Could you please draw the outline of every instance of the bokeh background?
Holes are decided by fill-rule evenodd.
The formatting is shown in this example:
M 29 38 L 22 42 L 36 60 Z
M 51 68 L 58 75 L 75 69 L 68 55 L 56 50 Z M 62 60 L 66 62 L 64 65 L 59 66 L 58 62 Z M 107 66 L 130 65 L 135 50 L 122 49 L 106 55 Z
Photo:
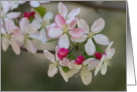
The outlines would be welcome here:
M 81 9 L 81 13 L 79 14 L 80 18 L 86 20 L 90 27 L 94 21 L 98 18 L 104 18 L 106 25 L 104 29 L 101 33 L 107 35 L 110 40 L 110 41 L 114 41 L 113 47 L 117 50 L 113 58 L 113 62 L 111 67 L 108 67 L 108 71 L 106 75 L 104 75 L 104 76 L 99 73 L 95 78 L 94 74 L 93 77 L 91 84 L 87 86 L 84 85 L 81 80 L 80 77 L 75 78 L 75 77 L 70 78 L 67 84 L 59 73 L 52 78 L 47 77 L 48 64 L 48 60 L 44 58 L 44 54 L 39 54 L 33 55 L 24 51 L 23 50 L 19 56 L 15 55 L 13 51 L 9 48 L 6 52 L 1 51 L 1 90 L 4 91 L 125 91 L 126 89 L 126 10 L 116 10 L 98 9 L 98 10 L 89 5 L 88 6 L 86 5 L 82 2 L 63 2 L 68 8 L 69 12 L 74 8 L 79 8 Z M 55 14 L 54 15 L 58 13 L 58 9 L 57 8 L 58 2 L 53 2 L 46 4 L 42 5 L 46 7 L 47 11 L 51 11 Z M 55 47 L 57 43 L 52 43 L 42 44 L 36 41 L 37 45 L 39 49 L 43 49 L 54 50 Z M 123 2 L 108 2 L 104 1 L 106 2 L 85 2 L 89 4 L 92 3 L 112 5 L 118 5 L 126 7 L 126 2 L 122 1 Z M 25 3 L 27 4 L 21 6 L 21 8 L 22 12 L 27 11 L 29 7 L 29 3 Z M 105 49 L 107 47 L 105 46 L 101 46 L 101 48 Z M 54 20 L 53 18 L 52 23 Z

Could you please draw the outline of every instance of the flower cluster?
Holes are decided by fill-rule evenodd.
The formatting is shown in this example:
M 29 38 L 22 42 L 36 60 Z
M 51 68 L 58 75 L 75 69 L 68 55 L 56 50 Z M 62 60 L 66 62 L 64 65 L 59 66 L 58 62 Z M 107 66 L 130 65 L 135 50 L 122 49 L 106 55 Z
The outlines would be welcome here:
M 31 1 L 29 2 L 32 8 L 30 12 L 25 11 L 22 15 L 20 11 L 14 12 L 11 11 L 19 6 L 19 4 L 23 4 L 27 2 L 23 1 L 25 2 L 18 1 L 14 2 L 10 1 L 2 1 L 1 6 L 2 13 L 1 16 L 2 20 L 1 29 L 1 33 L 2 39 L 1 37 L 2 47 L 5 52 L 7 50 L 10 45 L 15 53 L 15 54 L 19 55 L 22 48 L 25 48 L 28 52 L 32 54 L 36 54 L 37 53 L 37 49 L 36 44 L 33 40 L 38 40 L 42 42 L 43 43 L 48 43 L 46 35 L 47 36 L 52 39 L 52 41 L 58 40 L 58 44 L 55 49 L 55 54 L 54 54 L 47 50 L 44 50 L 43 52 L 45 56 L 50 62 L 48 72 L 48 76 L 50 77 L 54 77 L 58 72 L 59 71 L 65 81 L 68 82 L 68 79 L 75 75 L 80 75 L 82 82 L 86 85 L 90 84 L 92 80 L 92 72 L 94 72 L 95 77 L 98 73 L 100 70 L 102 75 L 105 75 L 107 71 L 107 67 L 111 65 L 111 60 L 115 53 L 115 49 L 113 47 L 112 49 L 113 42 L 108 39 L 109 38 L 100 32 L 103 31 L 103 30 L 105 26 L 105 22 L 103 18 L 99 18 L 93 22 L 92 26 L 90 28 L 89 26 L 85 20 L 80 18 L 78 15 L 80 12 L 80 8 L 74 9 L 69 13 L 68 14 L 68 9 L 66 5 L 61 2 L 59 2 L 58 6 L 58 10 L 59 14 L 55 15 L 54 23 L 50 23 L 50 21 L 53 17 L 53 13 L 51 12 L 46 12 L 45 8 L 41 6 L 40 7 L 40 3 L 49 3 L 49 1 L 41 2 L 43 1 Z M 107 46 L 107 47 L 104 51 L 97 45 L 100 45 Z

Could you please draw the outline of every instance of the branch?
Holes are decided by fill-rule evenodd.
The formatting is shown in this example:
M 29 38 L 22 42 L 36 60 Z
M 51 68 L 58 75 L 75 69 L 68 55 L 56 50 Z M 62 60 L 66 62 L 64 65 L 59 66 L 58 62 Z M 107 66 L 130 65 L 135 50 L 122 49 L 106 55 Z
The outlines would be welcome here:
M 104 3 L 102 2 L 101 4 L 93 2 L 79 2 L 73 1 L 76 3 L 84 5 L 90 7 L 94 8 L 95 10 L 102 9 L 109 10 L 113 10 L 126 11 L 126 5 L 118 3 Z
M 37 50 L 37 52 L 35 53 L 42 54 L 43 54 L 43 50 Z M 22 50 L 28 52 L 27 49 L 23 48 L 20 49 Z M 54 51 L 49 50 L 49 52 L 50 52 L 54 54 L 56 52 Z

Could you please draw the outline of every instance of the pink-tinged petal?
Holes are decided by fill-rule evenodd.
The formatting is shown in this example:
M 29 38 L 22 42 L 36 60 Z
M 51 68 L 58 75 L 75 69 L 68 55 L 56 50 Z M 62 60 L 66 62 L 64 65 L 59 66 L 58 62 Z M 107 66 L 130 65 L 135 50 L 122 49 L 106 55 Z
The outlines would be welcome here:
M 99 62 L 99 60 L 93 60 L 88 64 L 87 68 L 88 70 L 92 70 L 96 68 Z
M 59 38 L 58 45 L 60 48 L 67 48 L 65 49 L 69 48 L 70 42 L 68 36 L 65 34 L 63 35 Z
M 19 55 L 20 53 L 20 48 L 18 44 L 15 40 L 10 40 L 10 43 L 12 48 L 16 55 Z
M 72 18 L 68 18 L 66 21 L 66 24 L 70 24 L 75 18 L 76 17 L 70 17 Z
M 88 36 L 87 35 L 83 35 L 77 38 L 71 37 L 71 41 L 76 42 L 80 42 L 78 43 L 83 42 L 86 40 Z
M 107 70 L 107 63 L 105 62 L 102 66 L 101 70 L 101 74 L 104 75 L 106 74 Z
M 84 32 L 84 29 L 82 28 L 75 28 L 77 29 L 73 29 L 69 31 L 69 33 L 73 38 L 77 38 L 82 36 Z
M 36 54 L 37 50 L 36 46 L 34 42 L 30 40 L 27 40 L 25 46 L 28 52 L 32 54 Z
M 92 40 L 93 39 L 88 39 L 87 43 L 85 45 L 85 49 L 86 53 L 90 56 L 90 55 L 94 55 L 94 54 L 96 50 L 95 46 Z
M 83 28 L 85 31 L 85 33 L 88 33 L 89 31 L 89 27 L 86 21 L 82 19 L 79 19 L 77 23 L 77 24 L 79 28 Z
M 58 54 L 57 54 L 59 50 L 59 47 L 57 45 L 55 50 L 56 54 L 56 61 L 59 61 Z
M 108 37 L 102 34 L 98 34 L 92 37 L 94 38 L 94 39 L 97 44 L 104 45 L 108 45 L 109 44 L 109 40 Z
M 56 63 L 55 58 L 53 54 L 47 50 L 44 50 L 44 53 L 45 57 L 53 63 Z
M 11 19 L 15 19 L 19 17 L 21 13 L 19 12 L 11 12 L 6 15 L 6 16 Z
M 21 29 L 24 31 L 26 26 L 30 23 L 29 22 L 28 18 L 22 18 L 19 23 Z
M 96 20 L 91 27 L 91 31 L 95 33 L 99 33 L 100 32 L 104 29 L 105 25 L 105 23 L 104 19 L 100 18 Z
M 40 5 L 39 1 L 30 1 L 30 6 L 33 7 L 39 7 Z
M 70 30 L 75 28 L 76 24 L 77 24 L 78 18 L 76 18 L 69 24 L 68 25 L 68 26 Z
M 91 61 L 95 60 L 95 58 L 89 58 L 85 60 L 84 61 L 82 64 L 85 65 L 89 64 Z
M 60 73 L 65 81 L 68 82 L 68 78 L 67 73 L 64 73 L 64 70 L 63 72 L 62 67 L 59 67 L 59 69 Z
M 5 37 L 0 38 L 2 39 L 2 47 L 3 51 L 6 51 L 8 49 L 9 45 L 10 44 L 8 39 Z
M 55 27 L 50 27 L 47 32 L 47 35 L 51 38 L 58 38 L 62 35 L 63 31 L 59 28 Z
M 55 74 L 57 74 L 58 70 L 57 66 L 54 64 L 51 64 L 49 65 L 48 74 L 49 77 L 54 77 Z
M 86 85 L 89 85 L 91 83 L 92 79 L 92 75 L 91 71 L 84 68 L 81 70 L 81 71 L 80 75 L 83 83 Z
M 20 47 L 24 45 L 24 35 L 18 31 L 17 31 L 13 33 L 11 37 L 15 39 Z
M 65 18 L 68 12 L 67 6 L 61 2 L 58 4 L 58 10 L 61 15 Z
M 37 32 L 37 27 L 33 26 L 35 25 L 29 24 L 25 26 L 25 33 L 30 34 L 35 34 L 33 33 Z
M 63 66 L 69 67 L 70 60 L 67 58 L 62 59 L 64 60 L 59 61 L 59 63 L 62 67 Z
M 62 28 L 62 26 L 66 24 L 66 22 L 64 18 L 62 17 L 64 16 L 62 16 L 58 14 L 58 15 L 55 16 L 55 23 L 57 27 Z
M 74 9 L 68 14 L 67 18 L 69 18 L 74 17 L 80 13 L 80 8 L 76 8 L 78 9 Z

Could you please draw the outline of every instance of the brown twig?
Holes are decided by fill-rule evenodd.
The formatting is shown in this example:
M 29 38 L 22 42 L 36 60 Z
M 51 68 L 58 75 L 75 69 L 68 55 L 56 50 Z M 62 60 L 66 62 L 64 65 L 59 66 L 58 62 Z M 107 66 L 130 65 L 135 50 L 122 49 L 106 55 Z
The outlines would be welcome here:
M 125 4 L 117 3 L 110 3 L 106 2 L 104 3 L 102 2 L 101 4 L 94 2 L 87 2 L 89 1 L 85 2 L 79 2 L 73 1 L 73 2 L 83 5 L 94 8 L 96 10 L 100 9 L 109 10 L 113 10 L 126 11 L 126 5 Z

